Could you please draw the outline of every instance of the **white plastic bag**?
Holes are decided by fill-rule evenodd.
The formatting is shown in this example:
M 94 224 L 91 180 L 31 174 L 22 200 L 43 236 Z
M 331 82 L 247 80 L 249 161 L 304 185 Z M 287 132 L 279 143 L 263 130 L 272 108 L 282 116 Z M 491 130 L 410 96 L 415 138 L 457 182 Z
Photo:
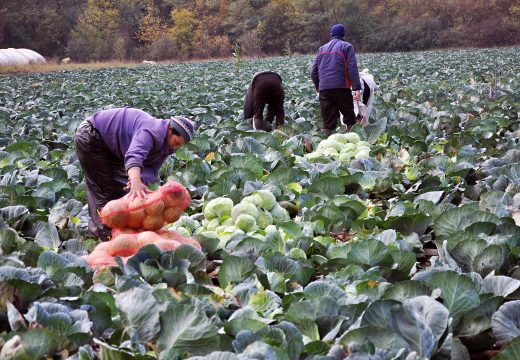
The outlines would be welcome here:
M 366 104 L 364 104 L 366 108 L 366 115 L 367 121 L 371 114 L 372 105 L 373 105 L 375 91 L 376 85 L 373 75 L 371 75 L 368 71 L 368 69 L 364 69 L 360 74 L 360 78 L 364 81 L 361 81 L 362 88 L 363 92 L 368 91 L 370 91 L 370 95 Z M 365 82 L 368 87 L 370 89 L 365 89 Z
M 354 111 L 359 123 L 363 125 L 367 124 L 371 113 L 372 106 L 374 99 L 374 93 L 376 85 L 374 78 L 368 71 L 368 69 L 364 69 L 363 71 L 359 73 L 360 78 L 361 82 L 362 100 L 364 91 L 369 91 L 369 96 L 368 100 L 366 104 L 361 101 L 354 101 Z M 344 124 L 343 117 L 340 113 L 340 120 L 342 124 Z M 365 88 L 365 82 L 368 87 L 368 89 Z
M 369 118 L 366 105 L 361 101 L 355 101 L 354 104 L 354 111 L 357 117 L 358 121 L 359 124 L 364 125 L 368 124 L 368 118 Z

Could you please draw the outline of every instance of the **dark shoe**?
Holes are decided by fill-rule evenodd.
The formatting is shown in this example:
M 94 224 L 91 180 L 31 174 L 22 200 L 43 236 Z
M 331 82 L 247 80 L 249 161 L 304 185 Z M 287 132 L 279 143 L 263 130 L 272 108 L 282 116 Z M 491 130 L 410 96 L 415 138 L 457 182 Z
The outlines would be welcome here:
M 253 124 L 253 129 L 256 130 L 269 131 L 269 129 L 264 121 L 260 119 L 253 119 L 252 126 Z
M 87 232 L 87 236 L 89 237 L 98 239 L 102 241 L 107 241 L 111 239 L 112 235 L 111 229 L 105 226 L 102 227 L 104 228 L 98 228 L 93 224 L 89 222 L 89 224 Z
M 325 136 L 328 137 L 334 133 L 334 130 L 330 129 L 321 129 L 321 133 Z
M 353 123 L 355 124 L 346 124 L 346 133 L 350 132 L 353 126 L 357 124 L 358 123 Z
M 286 124 L 287 123 L 286 121 L 280 122 L 276 121 L 276 125 L 275 128 L 277 129 L 282 126 Z

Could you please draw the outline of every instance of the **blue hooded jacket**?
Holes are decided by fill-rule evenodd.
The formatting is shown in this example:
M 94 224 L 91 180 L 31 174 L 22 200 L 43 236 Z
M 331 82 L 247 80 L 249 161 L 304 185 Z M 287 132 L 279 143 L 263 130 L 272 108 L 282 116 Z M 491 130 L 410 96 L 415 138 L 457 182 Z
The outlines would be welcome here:
M 344 89 L 361 90 L 359 75 L 356 58 L 353 46 L 349 43 L 344 41 L 338 37 L 333 37 L 328 43 L 320 47 L 315 59 L 311 67 L 311 77 L 317 90 L 320 91 L 330 89 Z

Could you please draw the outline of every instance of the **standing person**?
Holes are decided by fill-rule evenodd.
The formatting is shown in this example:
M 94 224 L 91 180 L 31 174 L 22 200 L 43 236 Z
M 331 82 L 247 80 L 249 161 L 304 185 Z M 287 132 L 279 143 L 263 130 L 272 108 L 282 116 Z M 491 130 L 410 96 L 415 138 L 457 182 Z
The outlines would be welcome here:
M 74 137 L 77 155 L 84 173 L 87 190 L 87 199 L 89 211 L 89 233 L 106 241 L 111 234 L 110 229 L 101 223 L 98 213 L 107 202 L 128 195 L 130 199 L 146 197 L 149 190 L 147 186 L 158 180 L 159 169 L 167 158 L 171 154 L 191 140 L 195 129 L 195 123 L 186 117 L 178 116 L 167 119 L 158 119 L 141 110 L 132 108 L 117 108 L 96 112 L 92 117 L 82 122 L 78 128 Z
M 364 125 L 368 123 L 370 116 L 373 103 L 375 96 L 375 92 L 376 84 L 373 75 L 368 72 L 368 69 L 365 69 L 359 73 L 361 85 L 362 101 L 354 101 L 354 111 L 356 115 L 357 122 Z M 344 123 L 343 115 L 340 116 L 340 121 Z
M 285 117 L 284 108 L 284 90 L 281 76 L 274 72 L 266 71 L 255 74 L 247 91 L 244 101 L 244 119 L 253 118 L 253 128 L 256 130 L 270 131 L 273 120 L 276 116 L 276 127 L 283 125 Z M 266 104 L 268 105 L 267 114 L 265 120 L 263 116 L 264 108 Z
M 361 87 L 356 58 L 353 46 L 344 40 L 345 36 L 345 27 L 341 24 L 336 24 L 331 27 L 330 34 L 331 38 L 329 42 L 320 47 L 316 57 L 311 67 L 311 76 L 317 91 L 319 91 L 320 108 L 323 121 L 322 132 L 327 136 L 333 133 L 336 128 L 340 112 L 344 117 L 348 129 L 357 122 L 354 110 L 353 100 L 359 101 L 361 98 Z

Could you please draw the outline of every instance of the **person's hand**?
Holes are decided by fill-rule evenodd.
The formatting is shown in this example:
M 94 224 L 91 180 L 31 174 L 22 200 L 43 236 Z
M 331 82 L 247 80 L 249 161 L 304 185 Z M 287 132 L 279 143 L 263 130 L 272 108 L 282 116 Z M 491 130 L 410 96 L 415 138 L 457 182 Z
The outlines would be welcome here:
M 357 121 L 360 125 L 364 125 L 368 124 L 368 120 L 367 118 L 362 116 L 358 116 Z
M 129 193 L 126 195 L 130 201 L 136 198 L 146 198 L 148 193 L 152 191 L 141 181 L 141 169 L 137 167 L 133 167 L 128 170 L 128 174 L 129 178 L 127 186 L 125 189 L 130 189 Z
M 361 91 L 359 90 L 357 90 L 352 92 L 354 102 L 355 101 L 360 101 L 361 99 Z
M 126 195 L 130 201 L 136 198 L 146 198 L 148 193 L 152 192 L 151 191 L 142 181 L 138 180 L 139 181 L 132 182 L 130 181 L 125 189 L 129 189 L 130 190 L 128 194 Z

